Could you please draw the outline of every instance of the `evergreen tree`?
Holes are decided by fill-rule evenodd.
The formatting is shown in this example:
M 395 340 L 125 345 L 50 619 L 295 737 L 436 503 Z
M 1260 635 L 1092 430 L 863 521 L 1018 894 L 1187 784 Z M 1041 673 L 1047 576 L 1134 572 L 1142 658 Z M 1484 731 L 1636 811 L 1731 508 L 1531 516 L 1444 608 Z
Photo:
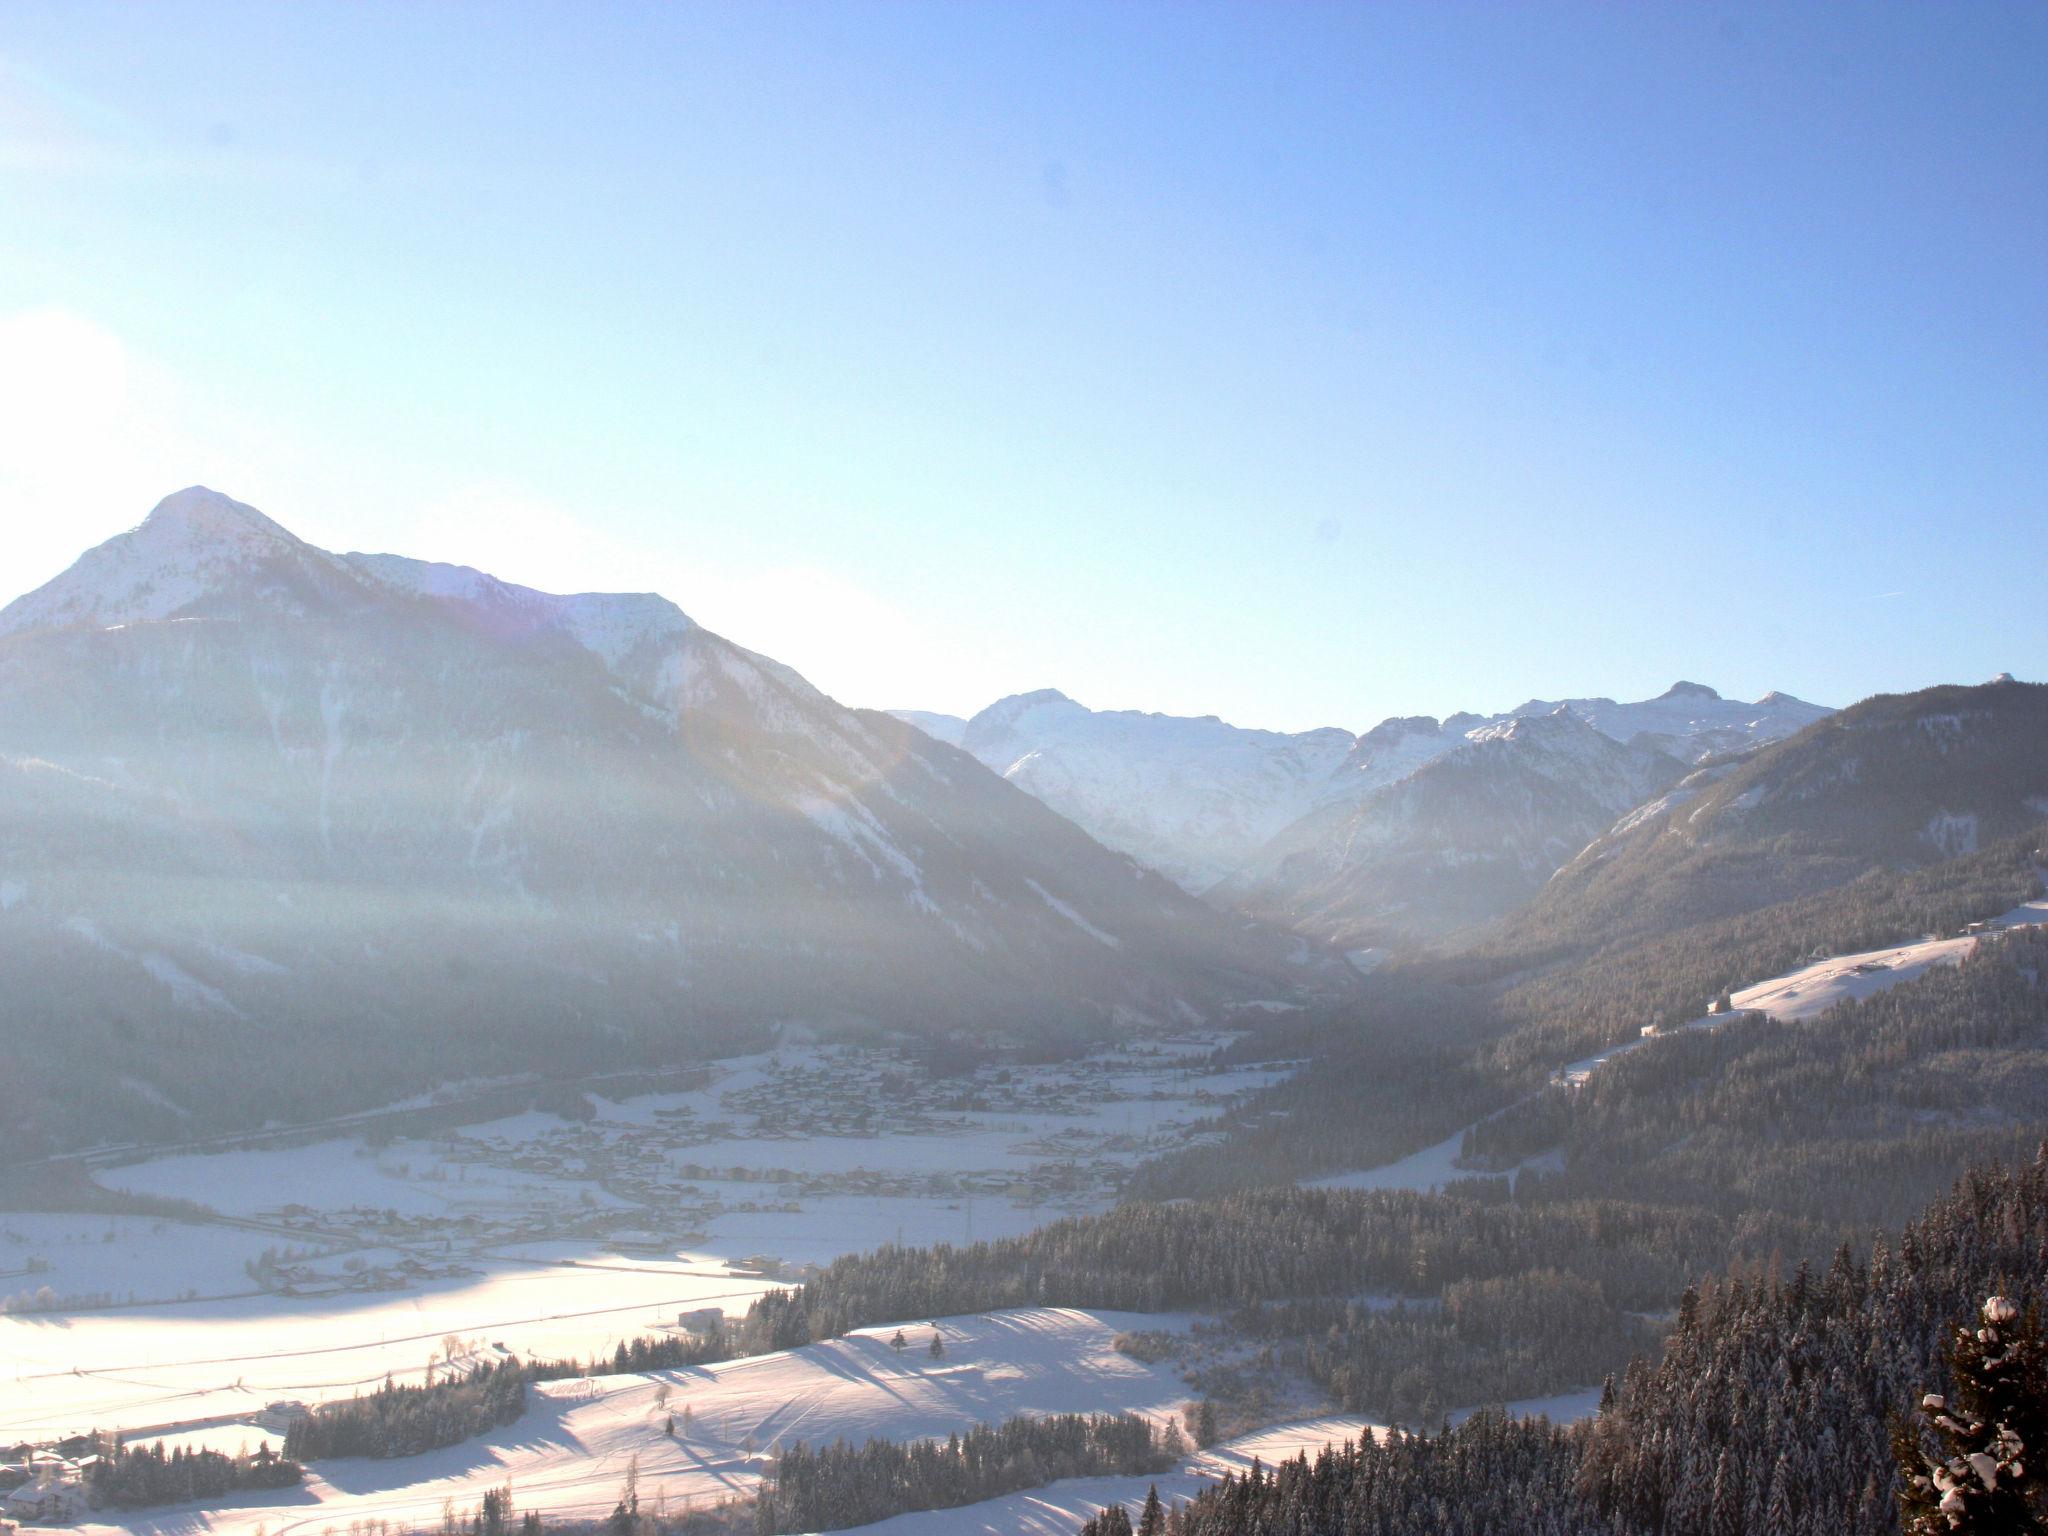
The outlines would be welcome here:
M 1907 1536 L 2015 1536 L 2048 1531 L 2048 1477 L 2036 1468 L 2048 1450 L 2048 1364 L 2037 1312 L 1996 1294 L 1983 1303 L 1980 1327 L 1958 1327 L 1949 1357 L 1953 1387 L 1949 1394 L 1926 1393 L 1920 1407 L 1923 1424 L 1901 1423 L 1895 1435 L 1902 1475 L 1899 1505 Z M 1927 1455 L 1927 1440 L 1939 1449 Z
M 1148 1491 L 1137 1527 L 1137 1536 L 1162 1536 L 1166 1522 L 1166 1515 L 1155 1483 Z

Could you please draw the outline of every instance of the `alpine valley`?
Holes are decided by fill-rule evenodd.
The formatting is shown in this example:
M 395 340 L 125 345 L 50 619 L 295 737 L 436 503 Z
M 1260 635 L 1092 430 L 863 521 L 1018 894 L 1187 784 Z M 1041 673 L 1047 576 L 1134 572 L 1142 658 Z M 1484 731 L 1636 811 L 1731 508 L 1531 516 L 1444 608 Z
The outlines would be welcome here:
M 312 547 L 254 508 L 194 486 L 0 612 L 0 1490 L 13 1517 L 103 1532 L 781 1533 L 1402 1536 L 1892 1536 L 1961 1487 L 2036 1499 L 2015 1446 L 2047 1422 L 2048 688 L 2003 676 L 1819 707 L 1778 692 L 1744 703 L 1689 681 L 1637 703 L 1588 696 L 1291 734 L 1019 694 L 966 717 L 849 708 L 652 594 L 547 594 L 465 567 Z

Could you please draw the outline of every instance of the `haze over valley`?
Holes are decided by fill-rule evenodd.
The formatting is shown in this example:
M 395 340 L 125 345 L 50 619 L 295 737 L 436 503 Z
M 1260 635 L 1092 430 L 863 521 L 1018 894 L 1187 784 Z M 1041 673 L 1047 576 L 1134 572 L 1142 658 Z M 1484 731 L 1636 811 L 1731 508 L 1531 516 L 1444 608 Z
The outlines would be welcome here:
M 2038 549 L 2048 490 L 2048 11 L 2026 5 L 1654 8 L 1012 3 L 507 7 L 16 0 L 0 21 L 0 1007 L 0 1536 L 2027 1536 L 2048 1531 L 2048 635 Z

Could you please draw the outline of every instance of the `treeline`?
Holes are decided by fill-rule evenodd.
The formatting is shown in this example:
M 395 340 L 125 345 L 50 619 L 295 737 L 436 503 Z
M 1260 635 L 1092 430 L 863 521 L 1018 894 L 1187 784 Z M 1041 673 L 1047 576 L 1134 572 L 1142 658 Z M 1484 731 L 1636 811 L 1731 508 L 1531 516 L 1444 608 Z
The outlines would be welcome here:
M 1972 1321 L 1979 1298 L 1996 1291 L 2033 1305 L 2048 1283 L 2048 1147 L 2018 1170 L 1975 1169 L 1891 1246 L 1880 1240 L 1863 1263 L 1844 1248 L 1820 1274 L 1801 1266 L 1786 1279 L 1743 1266 L 1687 1295 L 1661 1363 L 1635 1363 L 1595 1420 L 1566 1430 L 1483 1415 L 1435 1438 L 1399 1437 L 1229 1479 L 1167 1515 L 1162 1527 L 1173 1536 L 1297 1536 L 1303 1532 L 1371 1531 L 1386 1536 L 1528 1532 L 1535 1536 L 1711 1536 L 1752 1531 L 1777 1536 L 1899 1536 L 1890 1423 L 1928 1392 L 1949 1390 L 1945 1348 L 1958 1324 Z M 1124 1529 L 1122 1512 L 1083 1527 L 1092 1536 Z
M 864 1525 L 910 1511 L 953 1508 L 1070 1477 L 1153 1474 L 1172 1464 L 1183 1449 L 1156 1434 L 1148 1421 L 1133 1415 L 1060 1415 L 1015 1418 L 997 1427 L 979 1426 L 946 1439 L 900 1443 L 874 1438 L 858 1448 L 843 1440 L 816 1450 L 801 1442 L 785 1448 L 759 1494 L 757 1529 L 763 1533 L 798 1533 Z
M 547 1363 L 533 1366 L 531 1380 L 546 1380 L 575 1375 L 624 1374 L 676 1369 L 724 1361 L 733 1357 L 734 1351 L 730 1330 L 722 1325 L 705 1333 L 683 1332 L 641 1337 L 619 1343 L 610 1357 L 594 1357 L 589 1364 L 579 1366 L 571 1362 Z
M 621 1341 L 610 1355 L 590 1359 L 523 1362 L 514 1357 L 476 1363 L 464 1370 L 451 1367 L 440 1379 L 416 1385 L 398 1385 L 389 1379 L 374 1393 L 320 1406 L 288 1426 L 285 1452 L 302 1460 L 354 1456 L 381 1458 L 402 1457 L 455 1444 L 516 1420 L 524 1409 L 528 1384 L 571 1377 L 677 1369 L 727 1360 L 735 1354 L 733 1331 L 722 1325 L 706 1334 L 678 1333 Z
M 516 1420 L 524 1410 L 527 1384 L 532 1373 L 520 1360 L 483 1362 L 421 1385 L 397 1385 L 389 1379 L 374 1393 L 320 1406 L 289 1424 L 286 1436 L 285 1455 L 301 1461 L 332 1457 L 400 1458 L 451 1445 Z
M 1635 1309 L 1668 1308 L 1690 1276 L 1726 1263 L 1734 1231 L 1717 1215 L 1617 1201 L 1528 1204 L 1469 1196 L 1288 1188 L 1253 1191 L 1199 1204 L 1125 1206 L 1096 1217 L 1064 1219 L 1022 1236 L 965 1247 L 885 1248 L 840 1258 L 798 1289 L 761 1295 L 742 1324 L 742 1344 L 748 1352 L 788 1348 L 897 1319 L 1041 1306 L 1070 1306 L 1153 1312 L 1200 1307 L 1244 1307 L 1271 1297 L 1346 1297 L 1373 1291 L 1434 1298 L 1452 1283 L 1552 1270 L 1592 1281 L 1612 1305 Z M 1747 1229 L 1760 1247 L 1801 1247 L 1802 1229 L 1765 1223 Z
M 288 1455 L 280 1457 L 266 1445 L 249 1455 L 231 1456 L 210 1449 L 175 1449 L 167 1455 L 161 1442 L 149 1447 L 104 1447 L 88 1469 L 85 1483 L 88 1500 L 95 1506 L 128 1509 L 214 1498 L 241 1490 L 286 1488 L 300 1483 L 303 1467 Z

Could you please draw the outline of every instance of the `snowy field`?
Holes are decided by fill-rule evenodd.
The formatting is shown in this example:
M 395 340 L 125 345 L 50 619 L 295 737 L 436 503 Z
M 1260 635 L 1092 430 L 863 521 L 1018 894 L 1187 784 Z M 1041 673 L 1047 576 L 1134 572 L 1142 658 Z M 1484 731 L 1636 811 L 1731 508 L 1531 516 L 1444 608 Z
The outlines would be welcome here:
M 562 1518 L 601 1519 L 618 1500 L 628 1464 L 636 1458 L 642 1507 L 686 1508 L 752 1492 L 780 1444 L 797 1440 L 942 1437 L 968 1425 L 1028 1414 L 1132 1411 L 1163 1423 L 1177 1416 L 1189 1393 L 1170 1366 L 1143 1364 L 1113 1348 L 1120 1331 L 1186 1329 L 1187 1316 L 1031 1309 L 905 1324 L 906 1349 L 892 1348 L 893 1327 L 865 1329 L 829 1343 L 701 1368 L 543 1384 L 520 1422 L 462 1445 L 398 1461 L 322 1461 L 286 1502 L 264 1502 L 259 1494 L 204 1513 L 187 1508 L 146 1513 L 121 1526 L 87 1525 L 87 1532 L 128 1530 L 155 1536 L 324 1530 L 374 1518 L 408 1528 L 438 1525 L 445 1504 L 466 1511 L 490 1489 L 510 1485 L 516 1506 Z M 1383 1428 L 1352 1416 L 1277 1425 L 1195 1454 L 1180 1469 L 1152 1478 L 1074 1479 L 962 1509 L 907 1514 L 865 1529 L 894 1536 L 1024 1532 L 1071 1534 L 1081 1520 L 1114 1499 L 1137 1505 L 1155 1481 L 1164 1499 L 1185 1499 L 1222 1474 L 1319 1450 Z M 1594 1410 L 1598 1390 L 1509 1406 L 1511 1411 L 1574 1419 Z M 946 1341 L 943 1358 L 933 1359 L 925 1347 L 934 1329 Z
M 431 1282 L 407 1293 L 309 1299 L 263 1296 L 0 1319 L 0 1443 L 49 1439 L 91 1428 L 120 1429 L 152 1439 L 190 1427 L 211 1430 L 210 1443 L 239 1444 L 235 1422 L 279 1398 L 318 1402 L 372 1389 L 387 1376 L 417 1382 L 453 1338 L 458 1359 L 498 1359 L 502 1347 L 524 1358 L 582 1357 L 674 1322 L 677 1311 L 713 1305 L 737 1314 L 772 1283 L 707 1260 L 626 1267 L 618 1257 L 592 1251 L 579 1264 L 505 1263 L 473 1279 Z
M 840 1255 L 898 1241 L 915 1244 L 1017 1235 L 1063 1215 L 1106 1209 L 1135 1162 L 1207 1134 L 1207 1122 L 1236 1097 L 1277 1080 L 1276 1070 L 1208 1071 L 1205 1059 L 1227 1036 L 1140 1043 L 1082 1061 L 933 1077 L 890 1052 L 803 1046 L 717 1064 L 703 1088 L 614 1100 L 586 1093 L 568 1117 L 532 1111 L 417 1140 L 340 1137 L 309 1144 L 172 1155 L 95 1170 L 115 1190 L 196 1201 L 220 1216 L 211 1222 L 1 1213 L 0 1441 L 49 1438 L 93 1428 L 198 1435 L 231 1448 L 239 1420 L 273 1399 L 329 1400 L 392 1377 L 418 1380 L 452 1337 L 461 1356 L 583 1359 L 675 1323 L 677 1312 L 714 1305 L 737 1317 L 760 1292 Z
M 906 1349 L 892 1348 L 893 1327 L 862 1330 L 829 1343 L 693 1369 L 540 1384 L 519 1422 L 455 1447 L 393 1461 L 320 1461 L 286 1501 L 259 1494 L 202 1514 L 189 1508 L 139 1514 L 124 1524 L 83 1527 L 185 1536 L 190 1533 L 321 1530 L 375 1517 L 406 1527 L 438 1526 L 445 1502 L 467 1510 L 489 1490 L 510 1483 L 516 1505 L 565 1518 L 602 1518 L 617 1501 L 629 1461 L 637 1456 L 642 1504 L 680 1508 L 752 1491 L 777 1446 L 785 1441 L 931 1437 L 1025 1413 L 1136 1411 L 1160 1420 L 1176 1415 L 1189 1393 L 1170 1366 L 1139 1363 L 1112 1347 L 1121 1330 L 1186 1328 L 1185 1316 L 1038 1309 L 908 1323 Z M 944 1357 L 932 1359 L 926 1345 L 935 1327 L 946 1341 Z
M 1837 1003 L 1867 998 L 1940 965 L 1959 965 L 1977 944 L 1975 935 L 1929 940 L 1890 948 L 1828 958 L 1793 972 L 1732 993 L 1735 1009 L 1760 1011 L 1783 1021 L 1802 1021 L 1815 1018 Z M 1996 930 L 2048 924 L 2048 897 L 2017 907 L 1988 925 Z

